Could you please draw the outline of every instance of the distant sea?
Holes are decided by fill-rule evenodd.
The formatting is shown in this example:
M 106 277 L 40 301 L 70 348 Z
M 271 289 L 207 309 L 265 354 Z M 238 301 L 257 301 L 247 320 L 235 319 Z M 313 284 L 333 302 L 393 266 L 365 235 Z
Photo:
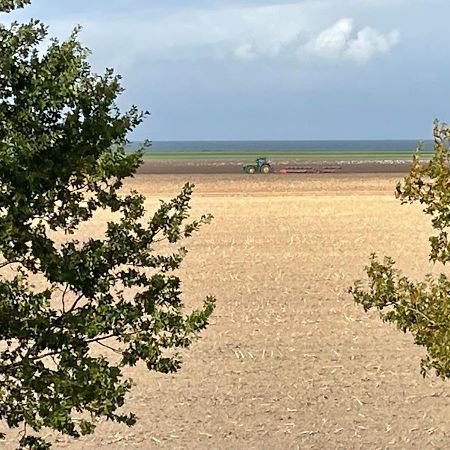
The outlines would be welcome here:
M 287 141 L 252 141 L 153 141 L 151 146 L 147 151 L 164 152 L 212 152 L 229 152 L 252 153 L 260 151 L 276 154 L 276 152 L 285 153 L 291 152 L 295 153 L 308 152 L 331 152 L 354 152 L 360 153 L 365 151 L 370 152 L 378 151 L 387 152 L 413 152 L 416 148 L 418 144 L 419 140 L 309 140 Z M 432 140 L 422 141 L 424 150 L 432 150 L 433 144 Z M 130 150 L 137 148 L 140 144 L 139 142 L 133 142 L 128 146 Z

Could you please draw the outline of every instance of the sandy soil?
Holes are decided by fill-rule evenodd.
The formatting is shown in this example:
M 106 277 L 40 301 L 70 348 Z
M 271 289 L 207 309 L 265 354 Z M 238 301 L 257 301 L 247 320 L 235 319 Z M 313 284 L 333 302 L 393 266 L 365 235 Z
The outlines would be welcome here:
M 188 178 L 197 184 L 193 205 L 193 216 L 209 211 L 215 215 L 215 221 L 188 242 L 190 251 L 181 274 L 187 306 L 196 306 L 207 293 L 217 295 L 218 305 L 210 327 L 187 353 L 182 371 L 172 376 L 154 375 L 139 366 L 127 372 L 137 381 L 128 399 L 127 409 L 137 413 L 140 419 L 133 429 L 108 423 L 101 423 L 95 435 L 74 443 L 60 437 L 54 448 L 85 449 L 97 448 L 180 449 L 323 449 L 448 448 L 450 444 L 449 385 L 432 377 L 424 379 L 418 374 L 422 350 L 414 346 L 410 337 L 381 322 L 375 314 L 365 315 L 346 292 L 348 286 L 363 274 L 363 267 L 372 251 L 392 256 L 409 276 L 418 277 L 431 270 L 427 262 L 427 238 L 430 228 L 417 206 L 400 206 L 392 195 L 399 175 L 280 176 L 252 177 L 237 175 L 193 175 Z M 139 175 L 128 185 L 148 195 L 147 206 L 152 210 L 159 199 L 175 195 L 187 177 L 182 175 Z M 4 448 L 14 448 L 11 438 Z

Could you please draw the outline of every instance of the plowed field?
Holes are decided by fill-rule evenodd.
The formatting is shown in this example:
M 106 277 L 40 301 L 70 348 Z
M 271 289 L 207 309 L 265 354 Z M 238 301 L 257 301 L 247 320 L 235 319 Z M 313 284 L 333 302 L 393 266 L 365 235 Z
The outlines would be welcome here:
M 450 448 L 450 426 L 449 385 L 432 377 L 423 379 L 418 371 L 422 350 L 413 345 L 411 338 L 379 320 L 375 313 L 366 315 L 345 292 L 355 279 L 363 277 L 363 269 L 372 251 L 392 256 L 404 272 L 415 279 L 429 271 L 427 252 L 428 223 L 417 206 L 401 206 L 393 194 L 399 175 L 306 175 L 255 177 L 240 175 L 193 175 L 188 178 L 197 184 L 193 202 L 193 216 L 210 211 L 216 218 L 186 244 L 190 252 L 182 269 L 183 289 L 187 305 L 196 306 L 206 294 L 215 294 L 219 302 L 210 326 L 187 353 L 183 367 L 178 374 L 167 376 L 151 374 L 141 366 L 128 371 L 137 383 L 128 399 L 127 409 L 137 412 L 140 420 L 133 429 L 102 422 L 94 435 L 75 442 L 60 438 L 54 448 L 225 449 L 301 449 Z M 174 196 L 186 179 L 185 175 L 139 175 L 128 185 L 146 194 L 149 210 L 153 209 L 159 199 Z

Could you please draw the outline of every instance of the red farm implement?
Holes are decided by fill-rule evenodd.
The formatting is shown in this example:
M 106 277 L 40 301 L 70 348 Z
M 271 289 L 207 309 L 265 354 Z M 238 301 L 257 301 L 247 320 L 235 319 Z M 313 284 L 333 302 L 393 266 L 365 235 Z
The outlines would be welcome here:
M 279 169 L 278 168 L 277 173 L 284 174 L 309 174 L 330 173 L 336 173 L 342 168 L 338 167 L 283 167 Z

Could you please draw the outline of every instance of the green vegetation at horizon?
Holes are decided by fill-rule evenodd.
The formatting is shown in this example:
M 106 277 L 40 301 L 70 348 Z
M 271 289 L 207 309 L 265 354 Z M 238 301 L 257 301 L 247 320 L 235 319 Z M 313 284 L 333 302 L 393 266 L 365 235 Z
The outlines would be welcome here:
M 157 151 L 147 150 L 144 155 L 144 159 L 237 159 L 253 160 L 258 157 L 277 158 L 326 158 L 377 158 L 381 157 L 386 158 L 396 158 L 411 159 L 411 150 L 391 151 L 383 151 L 378 150 L 374 151 L 367 150 L 345 151 L 334 151 L 286 152 L 271 152 L 257 151 L 238 152 L 216 151 L 211 152 L 203 151 L 185 151 L 181 152 L 167 151 Z M 432 157 L 433 151 L 423 151 L 419 154 L 423 157 Z

